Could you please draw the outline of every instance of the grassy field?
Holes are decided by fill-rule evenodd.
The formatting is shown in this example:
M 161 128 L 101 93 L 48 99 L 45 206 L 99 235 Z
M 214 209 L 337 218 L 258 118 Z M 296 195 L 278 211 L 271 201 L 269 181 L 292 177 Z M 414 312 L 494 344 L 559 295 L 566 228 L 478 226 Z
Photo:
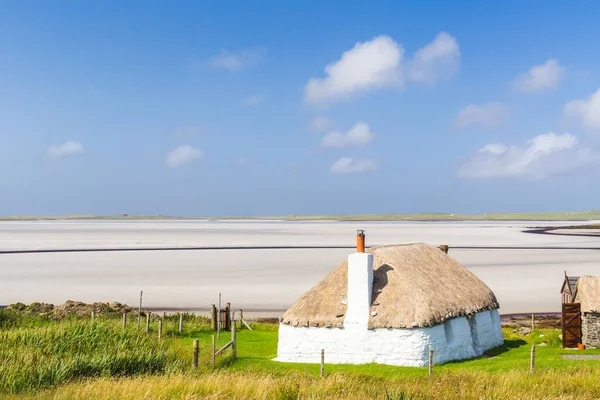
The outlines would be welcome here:
M 543 329 L 524 336 L 505 328 L 505 345 L 489 352 L 482 358 L 436 366 L 432 377 L 428 376 L 427 369 L 376 365 L 326 365 L 324 378 L 319 377 L 319 365 L 282 363 L 270 361 L 276 355 L 277 339 L 277 325 L 257 324 L 253 333 L 245 329 L 238 331 L 238 360 L 231 359 L 230 352 L 219 358 L 214 368 L 208 360 L 212 332 L 206 319 L 186 315 L 184 332 L 180 335 L 177 330 L 178 316 L 168 317 L 163 321 L 164 338 L 159 341 L 156 334 L 158 317 L 154 317 L 149 335 L 137 330 L 137 321 L 132 314 L 128 328 L 123 329 L 118 315 L 99 315 L 93 324 L 89 318 L 69 317 L 57 320 L 51 315 L 25 315 L 4 309 L 0 314 L 0 398 L 61 399 L 105 398 L 110 399 L 203 399 L 207 398 L 266 399 L 328 398 L 351 399 L 540 399 L 596 399 L 600 397 L 600 360 L 563 360 L 562 354 L 600 354 L 599 350 L 573 351 L 560 348 L 559 330 Z M 200 369 L 196 372 L 191 369 L 192 341 L 200 339 Z M 529 356 L 532 344 L 537 344 L 536 373 L 529 374 Z M 218 344 L 218 348 L 229 340 L 229 333 L 224 331 Z
M 225 216 L 219 217 L 181 217 L 158 215 L 136 215 L 106 216 L 84 215 L 58 216 L 10 216 L 0 217 L 0 221 L 54 220 L 113 220 L 117 219 L 134 220 L 171 220 L 186 219 L 209 220 L 230 220 L 234 219 L 251 220 L 311 221 L 583 221 L 600 220 L 600 211 L 596 210 L 576 212 L 521 213 L 460 214 L 429 213 L 409 214 L 371 214 L 349 215 L 295 215 L 287 216 L 229 217 Z

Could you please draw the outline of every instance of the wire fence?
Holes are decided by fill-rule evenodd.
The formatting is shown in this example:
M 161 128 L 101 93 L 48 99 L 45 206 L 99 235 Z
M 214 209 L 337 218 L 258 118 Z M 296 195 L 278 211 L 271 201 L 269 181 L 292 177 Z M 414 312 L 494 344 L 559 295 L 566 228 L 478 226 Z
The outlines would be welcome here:
M 24 249 L 0 250 L 0 255 L 5 254 L 26 254 L 49 253 L 75 253 L 98 252 L 141 252 L 164 251 L 209 251 L 222 250 L 226 251 L 237 250 L 302 250 L 355 249 L 355 246 L 318 245 L 294 246 L 212 246 L 190 247 L 134 247 L 112 248 L 79 248 L 69 249 L 65 248 L 61 249 Z M 509 245 L 505 246 L 449 246 L 453 250 L 589 250 L 596 251 L 600 250 L 600 246 L 520 246 Z M 372 245 L 368 247 L 374 247 L 379 245 Z

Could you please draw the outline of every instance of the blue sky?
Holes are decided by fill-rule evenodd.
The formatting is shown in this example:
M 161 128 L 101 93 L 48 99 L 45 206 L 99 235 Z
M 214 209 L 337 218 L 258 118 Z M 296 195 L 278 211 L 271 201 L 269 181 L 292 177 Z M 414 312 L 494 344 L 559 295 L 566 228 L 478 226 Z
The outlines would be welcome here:
M 600 54 L 598 50 L 600 3 L 589 1 L 570 3 L 556 1 L 452 2 L 276 2 L 116 1 L 94 2 L 64 1 L 4 1 L 0 5 L 0 215 L 99 214 L 256 215 L 443 212 L 459 213 L 584 210 L 598 208 L 600 147 Z

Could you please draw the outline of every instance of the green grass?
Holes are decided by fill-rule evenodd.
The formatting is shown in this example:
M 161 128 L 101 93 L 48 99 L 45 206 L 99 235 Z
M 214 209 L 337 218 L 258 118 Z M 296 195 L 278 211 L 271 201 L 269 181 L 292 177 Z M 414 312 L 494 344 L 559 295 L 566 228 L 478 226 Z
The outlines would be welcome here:
M 271 220 L 294 221 L 587 221 L 600 219 L 600 210 L 591 210 L 590 211 L 574 212 L 516 213 L 461 214 L 437 213 L 395 214 L 367 214 L 345 215 L 301 215 L 279 216 L 257 216 L 253 217 L 243 216 L 233 217 L 229 216 L 213 217 L 183 217 L 156 215 L 99 216 L 93 215 L 47 216 L 10 216 L 0 217 L 0 221 L 33 220 L 60 220 L 64 219 L 73 220 L 84 220 L 97 219 L 108 220 L 117 219 L 140 220 L 176 220 L 180 219 L 217 220 L 242 219 L 247 220 Z
M 163 339 L 159 341 L 156 334 L 158 318 L 154 318 L 150 335 L 138 330 L 135 317 L 131 316 L 128 329 L 122 329 L 120 317 L 100 314 L 94 324 L 87 318 L 67 318 L 60 320 L 23 312 L 2 310 L 0 314 L 0 399 L 12 396 L 40 399 L 113 398 L 199 399 L 204 398 L 254 398 L 258 399 L 333 398 L 351 399 L 370 398 L 392 399 L 533 398 L 590 399 L 600 397 L 600 362 L 596 360 L 562 360 L 562 354 L 600 354 L 600 350 L 573 351 L 560 348 L 559 330 L 541 329 L 525 336 L 514 333 L 512 329 L 504 329 L 505 345 L 489 351 L 482 358 L 434 366 L 434 377 L 428 377 L 427 368 L 397 367 L 373 364 L 363 365 L 325 365 L 326 379 L 319 378 L 319 364 L 274 363 L 277 350 L 277 325 L 255 324 L 253 333 L 246 329 L 238 330 L 238 359 L 232 360 L 230 351 L 218 358 L 216 366 L 210 364 L 211 331 L 207 319 L 187 314 L 184 320 L 184 332 L 179 335 L 177 315 L 163 319 Z M 193 371 L 191 367 L 192 344 L 194 339 L 200 340 L 200 371 Z M 536 374 L 529 374 L 529 357 L 532 344 L 536 345 Z M 230 340 L 230 332 L 222 332 L 217 344 L 218 349 Z
M 516 370 L 528 371 L 529 367 L 531 346 L 536 343 L 536 365 L 538 369 L 551 368 L 562 368 L 577 365 L 600 365 L 600 361 L 589 360 L 577 361 L 561 359 L 563 354 L 600 354 L 600 349 L 580 351 L 562 349 L 559 337 L 561 331 L 554 329 L 540 329 L 526 336 L 515 334 L 512 329 L 504 329 L 505 343 L 504 345 L 486 352 L 486 357 L 472 360 L 452 362 L 434 367 L 438 371 L 459 371 L 469 369 L 488 372 L 498 372 Z M 320 365 L 308 364 L 282 363 L 271 361 L 277 354 L 277 325 L 263 325 L 253 332 L 246 330 L 238 331 L 238 360 L 228 367 L 233 370 L 254 371 L 285 372 L 293 371 L 317 375 L 320 371 Z M 395 376 L 399 373 L 406 374 L 424 375 L 428 373 L 427 368 L 399 367 L 375 364 L 365 365 L 325 365 L 326 372 L 357 373 L 375 376 Z M 200 339 L 201 347 L 208 349 L 213 332 L 209 331 L 191 332 L 191 337 L 182 339 L 189 347 L 194 337 Z M 220 345 L 224 344 L 230 339 L 227 333 L 221 340 Z

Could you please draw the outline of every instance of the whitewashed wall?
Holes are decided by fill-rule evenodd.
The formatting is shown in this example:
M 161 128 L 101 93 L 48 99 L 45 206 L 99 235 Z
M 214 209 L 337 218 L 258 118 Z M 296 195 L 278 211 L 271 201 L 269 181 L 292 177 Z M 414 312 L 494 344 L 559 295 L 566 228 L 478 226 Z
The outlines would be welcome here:
M 481 355 L 485 351 L 503 344 L 504 343 L 501 326 L 500 316 L 498 310 L 490 310 L 492 311 L 483 312 L 475 314 L 474 319 L 476 328 L 477 338 L 473 340 L 478 342 L 478 351 L 477 355 Z
M 434 348 L 434 363 L 443 363 L 453 360 L 472 358 L 480 355 L 484 351 L 502 344 L 503 340 L 498 311 L 494 310 L 479 313 L 469 320 L 465 317 L 455 318 L 444 323 L 430 328 L 402 329 L 387 329 L 383 328 L 371 330 L 360 329 L 355 327 L 335 328 L 296 327 L 281 324 L 279 330 L 278 355 L 274 361 L 306 363 L 319 363 L 321 349 L 325 349 L 325 362 L 335 364 L 352 364 L 375 363 L 404 366 L 428 366 L 429 348 Z

